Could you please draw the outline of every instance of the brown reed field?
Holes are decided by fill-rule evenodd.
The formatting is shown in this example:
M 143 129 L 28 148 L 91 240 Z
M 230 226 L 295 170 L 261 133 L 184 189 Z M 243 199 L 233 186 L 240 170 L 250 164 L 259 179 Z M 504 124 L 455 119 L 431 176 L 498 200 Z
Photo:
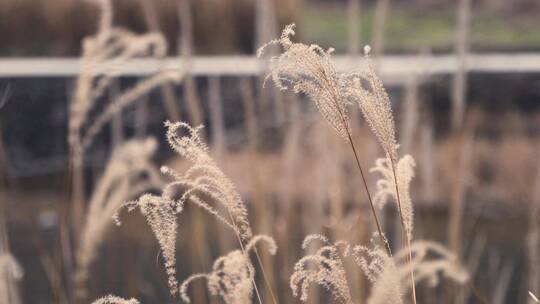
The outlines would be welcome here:
M 225 303 L 229 304 L 272 303 L 416 304 L 421 303 L 539 303 L 540 291 L 540 84 L 540 43 L 532 36 L 540 34 L 539 22 L 540 8 L 535 1 L 519 0 L 511 7 L 503 1 L 434 1 L 346 0 L 333 2 L 289 0 L 193 1 L 56 0 L 46 4 L 32 0 L 0 2 L 0 35 L 4 36 L 0 62 L 0 303 L 42 303 Z M 414 33 L 416 45 L 398 36 Z M 73 56 L 45 65 L 52 57 Z M 520 34 L 514 41 L 503 35 Z M 423 13 L 429 21 L 417 21 Z

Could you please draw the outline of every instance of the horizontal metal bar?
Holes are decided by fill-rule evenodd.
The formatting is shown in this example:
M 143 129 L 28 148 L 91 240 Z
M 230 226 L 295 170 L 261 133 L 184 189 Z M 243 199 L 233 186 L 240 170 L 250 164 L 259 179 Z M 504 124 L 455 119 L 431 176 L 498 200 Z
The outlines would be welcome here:
M 177 57 L 169 57 L 163 60 L 149 59 L 136 59 L 118 68 L 119 75 L 128 76 L 144 76 L 163 69 L 184 69 L 188 68 L 194 76 L 230 76 L 257 75 L 264 72 L 267 61 L 250 56 L 196 56 L 188 64 L 184 59 Z M 381 58 L 378 62 L 379 70 L 383 78 L 400 79 L 422 74 L 437 75 L 451 74 L 458 68 L 458 59 L 453 55 L 420 56 L 416 55 L 389 55 Z M 81 67 L 80 58 L 0 58 L 0 77 L 73 77 L 77 75 Z M 472 54 L 467 56 L 463 62 L 467 71 L 491 73 L 513 73 L 540 72 L 540 53 L 516 53 L 514 54 Z M 357 69 L 361 69 L 365 62 L 364 57 L 334 56 L 334 61 L 338 70 L 345 71 Z

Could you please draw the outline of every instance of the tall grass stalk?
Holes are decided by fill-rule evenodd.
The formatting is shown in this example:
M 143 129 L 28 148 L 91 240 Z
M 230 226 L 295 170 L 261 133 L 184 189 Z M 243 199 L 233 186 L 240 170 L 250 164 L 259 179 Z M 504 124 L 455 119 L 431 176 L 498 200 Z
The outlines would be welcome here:
M 253 163 L 257 161 L 256 155 L 258 142 L 257 141 L 258 133 L 256 112 L 256 108 L 254 93 L 251 86 L 251 82 L 249 78 L 242 78 L 239 84 L 239 88 L 243 106 L 246 128 L 247 130 L 248 152 L 250 156 L 250 162 Z M 254 251 L 262 272 L 264 281 L 273 303 L 278 303 L 271 284 L 269 276 L 264 268 L 264 264 L 256 248 Z M 257 193 L 255 196 L 255 201 L 259 203 L 256 205 L 265 205 L 262 201 L 263 195 L 257 194 L 260 192 L 262 178 L 259 173 L 252 171 L 255 191 Z
M 293 43 L 290 38 L 294 33 L 294 23 L 284 29 L 280 38 L 271 41 L 261 47 L 258 51 L 258 56 L 261 57 L 264 51 L 268 46 L 278 44 L 285 50 L 281 56 L 271 58 L 272 67 L 270 67 L 271 73 L 266 77 L 271 77 L 278 88 L 285 90 L 291 84 L 296 93 L 305 93 L 316 103 L 323 117 L 346 142 L 350 147 L 355 159 L 357 167 L 362 177 L 362 182 L 366 192 L 381 242 L 385 245 L 388 254 L 391 255 L 391 249 L 384 236 L 368 187 L 364 171 L 360 163 L 357 150 L 352 139 L 348 114 L 346 106 L 347 98 L 341 90 L 346 86 L 353 86 L 355 81 L 354 75 L 348 75 L 351 79 L 337 74 L 330 60 L 330 55 L 334 49 L 325 50 L 316 45 L 307 46 L 301 43 Z M 342 80 L 346 83 L 338 83 Z
M 180 121 L 180 111 L 178 105 L 176 96 L 174 91 L 174 87 L 168 83 L 164 83 L 160 88 L 161 94 L 164 100 L 164 104 L 166 113 L 170 120 L 175 121 Z M 140 5 L 141 5 L 145 22 L 147 27 L 149 31 L 154 32 L 160 32 L 159 19 L 158 15 L 156 11 L 155 5 L 153 1 L 139 0 Z
M 197 93 L 196 82 L 191 72 L 191 68 L 193 52 L 193 17 L 191 4 L 191 0 L 177 0 L 178 6 L 177 5 L 179 23 L 180 27 L 179 32 L 178 44 L 179 55 L 183 58 L 186 74 L 183 91 L 183 98 L 187 105 L 189 117 L 192 124 L 196 126 L 202 124 L 204 121 L 204 115 L 199 97 Z

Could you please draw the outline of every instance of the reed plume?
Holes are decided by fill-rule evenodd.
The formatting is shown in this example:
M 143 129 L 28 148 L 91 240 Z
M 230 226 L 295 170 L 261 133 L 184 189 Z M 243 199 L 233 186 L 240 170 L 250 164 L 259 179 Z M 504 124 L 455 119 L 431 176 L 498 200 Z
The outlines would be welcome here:
M 116 296 L 112 295 L 109 295 L 102 297 L 92 302 L 92 304 L 139 304 L 140 302 L 134 298 L 126 299 Z
M 174 71 L 163 71 L 143 80 L 136 86 L 125 90 L 117 97 L 109 103 L 101 113 L 94 113 L 98 102 L 120 74 L 120 68 L 129 63 L 134 59 L 143 57 L 160 58 L 166 54 L 167 46 L 166 41 L 160 33 L 136 34 L 122 28 L 114 27 L 112 21 L 112 5 L 109 0 L 94 0 L 100 11 L 99 26 L 95 35 L 85 38 L 82 44 L 81 68 L 77 80 L 75 92 L 69 106 L 68 141 L 70 147 L 72 172 L 73 218 L 76 227 L 82 221 L 84 194 L 84 179 L 83 170 L 85 151 L 92 143 L 95 137 L 112 118 L 123 109 L 151 90 L 167 82 L 179 82 L 181 78 L 181 73 Z
M 188 287 L 194 280 L 206 278 L 208 290 L 212 295 L 221 297 L 226 304 L 250 304 L 253 293 L 253 287 L 252 282 L 254 281 L 255 269 L 250 260 L 249 253 L 255 249 L 256 244 L 262 241 L 268 246 L 268 250 L 271 254 L 275 254 L 277 249 L 275 242 L 272 238 L 264 235 L 255 235 L 247 244 L 243 250 L 234 250 L 226 255 L 219 257 L 214 263 L 212 273 L 205 273 L 195 274 L 186 279 L 182 284 L 180 288 L 180 294 L 184 302 L 191 303 L 191 300 L 188 294 Z
M 185 173 L 181 174 L 170 168 L 164 166 L 160 170 L 174 180 L 164 186 L 161 195 L 145 194 L 135 201 L 124 203 L 120 209 L 125 208 L 129 211 L 139 209 L 148 222 L 158 241 L 165 260 L 165 266 L 168 277 L 169 288 L 172 295 L 176 295 L 178 288 L 178 283 L 176 277 L 176 259 L 177 215 L 182 212 L 185 203 L 189 202 L 201 208 L 213 216 L 237 235 L 243 254 L 253 249 L 259 260 L 257 250 L 253 247 L 257 241 L 262 239 L 268 242 L 268 239 L 260 237 L 253 237 L 247 214 L 247 209 L 239 194 L 233 184 L 219 168 L 209 154 L 209 149 L 202 140 L 199 132 L 203 127 L 192 128 L 189 124 L 181 122 L 172 123 L 166 121 L 167 133 L 167 140 L 172 149 L 193 164 Z M 114 216 L 118 221 L 118 211 Z M 181 130 L 187 134 L 180 135 Z M 227 212 L 220 212 L 223 208 Z
M 388 158 L 381 158 L 377 159 L 374 167 L 370 169 L 370 172 L 379 173 L 382 177 L 376 182 L 377 191 L 373 198 L 375 204 L 381 208 L 386 204 L 389 199 L 393 199 L 397 205 L 398 195 L 395 189 L 399 189 L 399 197 L 401 201 L 401 210 L 407 236 L 408 239 L 412 240 L 414 219 L 412 201 L 410 193 L 410 183 L 414 175 L 415 162 L 412 156 L 406 155 L 397 162 L 397 169 L 395 172 L 398 179 L 394 178 L 394 172 L 392 168 L 392 161 Z
M 437 243 L 429 241 L 417 241 L 412 243 L 410 247 L 404 248 L 395 253 L 394 257 L 390 257 L 372 240 L 372 248 L 361 246 L 354 246 L 352 250 L 352 254 L 355 260 L 367 277 L 373 284 L 373 288 L 368 300 L 368 304 L 383 303 L 403 303 L 402 296 L 412 285 L 407 284 L 411 271 L 415 273 L 415 284 L 425 281 L 432 287 L 437 286 L 441 275 L 460 284 L 465 284 L 469 279 L 469 273 L 459 264 L 457 256 L 451 252 L 445 247 Z M 412 260 L 409 262 L 409 252 L 412 252 Z
M 293 43 L 290 38 L 294 33 L 295 24 L 289 24 L 283 31 L 280 38 L 271 41 L 260 48 L 257 53 L 260 58 L 266 47 L 273 44 L 279 44 L 284 50 L 283 54 L 270 58 L 270 72 L 266 78 L 271 78 L 276 86 L 282 90 L 292 89 L 296 93 L 306 94 L 316 105 L 324 118 L 344 140 L 350 140 L 348 135 L 350 128 L 350 119 L 346 105 L 345 89 L 349 83 L 349 79 L 336 71 L 331 62 L 331 53 L 335 50 L 331 49 L 325 50 L 317 45 L 307 45 L 300 43 Z
M 323 246 L 314 253 L 303 257 L 295 264 L 294 271 L 290 279 L 290 286 L 295 297 L 300 296 L 300 300 L 306 302 L 308 298 L 308 292 L 309 286 L 313 283 L 318 284 L 332 293 L 335 298 L 343 303 L 351 304 L 354 303 L 352 299 L 347 280 L 343 257 L 349 255 L 349 245 L 345 242 L 338 242 L 332 245 L 327 238 L 321 235 L 315 234 L 306 237 L 302 245 L 305 250 L 312 242 L 317 241 L 322 242 Z
M 174 179 L 174 182 L 167 185 L 164 189 L 164 194 L 169 195 L 173 193 L 175 189 L 182 188 L 186 189 L 183 193 L 179 201 L 182 203 L 189 200 L 214 215 L 222 222 L 235 231 L 244 240 L 248 240 L 252 235 L 251 228 L 247 216 L 247 209 L 241 197 L 233 184 L 217 165 L 209 154 L 209 149 L 203 141 L 199 133 L 202 127 L 193 128 L 187 124 L 181 122 L 173 123 L 167 122 L 167 139 L 172 149 L 193 164 L 184 174 L 179 174 L 172 169 L 167 167 L 162 167 L 162 171 Z M 214 202 L 223 206 L 228 213 L 225 215 L 221 215 L 216 208 L 211 206 L 209 202 Z M 178 132 L 183 130 L 189 134 L 185 136 L 179 136 Z
M 126 142 L 114 150 L 107 164 L 105 171 L 92 195 L 81 236 L 79 246 L 76 254 L 77 268 L 75 276 L 76 290 L 78 296 L 85 297 L 85 284 L 89 274 L 89 267 L 96 257 L 99 246 L 105 237 L 108 229 L 113 222 L 111 218 L 120 206 L 127 200 L 151 188 L 155 189 L 161 187 L 161 179 L 158 169 L 152 164 L 151 159 L 157 147 L 157 142 L 152 137 L 145 140 L 134 140 Z
M 367 303 L 372 304 L 381 304 L 392 303 L 399 304 L 403 303 L 402 297 L 403 293 L 403 288 L 398 269 L 393 259 L 372 240 L 372 248 L 359 245 L 353 247 L 352 251 L 352 255 L 355 261 L 364 273 L 373 286 Z
M 373 132 L 387 156 L 394 162 L 397 160 L 397 151 L 398 145 L 396 141 L 395 126 L 390 100 L 381 80 L 376 73 L 374 65 L 370 58 L 370 46 L 365 46 L 364 51 L 367 64 L 367 71 L 360 73 L 355 73 L 351 74 L 353 78 L 353 86 L 349 88 L 351 99 L 355 101 L 362 113 L 364 118 Z
M 351 122 L 347 106 L 356 102 L 360 99 L 368 102 L 373 100 L 364 98 L 371 95 L 363 92 L 363 87 L 360 85 L 363 77 L 361 73 L 354 72 L 348 73 L 338 73 L 331 60 L 332 49 L 325 50 L 317 45 L 307 45 L 300 43 L 293 43 L 290 38 L 294 33 L 294 24 L 290 24 L 283 30 L 280 38 L 271 41 L 261 47 L 258 51 L 259 58 L 267 46 L 277 44 L 285 50 L 280 56 L 270 58 L 270 72 L 267 78 L 271 78 L 276 86 L 283 90 L 291 88 L 294 92 L 305 94 L 315 103 L 324 119 L 338 134 L 342 138 L 349 143 L 355 158 L 357 166 L 361 174 L 364 187 L 369 200 L 372 213 L 382 242 L 386 243 L 374 206 L 363 170 L 359 160 L 357 151 L 352 139 Z M 383 87 L 373 80 L 374 90 Z M 389 255 L 391 254 L 390 246 L 387 244 L 386 249 Z M 382 95 L 378 93 L 374 96 Z
M 316 240 L 324 244 L 316 252 L 303 257 L 296 264 L 290 280 L 290 285 L 294 296 L 300 296 L 301 301 L 307 301 L 309 286 L 314 283 L 320 285 L 332 293 L 335 299 L 343 303 L 354 303 L 351 297 L 346 272 L 351 270 L 344 267 L 346 259 L 353 259 L 357 266 L 363 271 L 367 278 L 373 285 L 367 303 L 372 304 L 403 303 L 403 295 L 412 287 L 407 282 L 412 269 L 416 274 L 414 283 L 426 282 L 434 288 L 438 283 L 441 275 L 460 284 L 468 282 L 470 276 L 466 270 L 459 264 L 457 256 L 449 251 L 446 247 L 432 241 L 419 241 L 413 242 L 410 248 L 413 259 L 409 262 L 409 248 L 402 248 L 391 257 L 377 241 L 376 236 L 372 238 L 370 247 L 359 245 L 353 246 L 345 241 L 338 241 L 332 244 L 326 237 L 318 234 L 306 236 L 302 246 L 305 249 Z

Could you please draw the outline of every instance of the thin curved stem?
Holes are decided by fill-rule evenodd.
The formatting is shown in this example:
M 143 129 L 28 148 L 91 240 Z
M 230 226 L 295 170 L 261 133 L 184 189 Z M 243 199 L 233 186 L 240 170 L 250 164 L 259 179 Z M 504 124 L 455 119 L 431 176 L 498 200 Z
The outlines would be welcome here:
M 257 248 L 254 247 L 254 251 L 259 264 L 261 267 L 261 269 L 265 283 L 266 284 L 271 297 L 274 304 L 277 304 L 277 301 L 269 281 L 261 259 L 259 254 Z
M 327 78 L 323 68 L 321 70 L 323 76 L 320 78 L 324 80 L 328 90 L 332 95 L 331 101 L 332 100 L 337 110 L 345 130 L 347 134 L 348 140 L 355 158 L 356 163 L 361 175 L 363 183 L 370 205 L 373 216 L 374 217 L 378 232 L 381 241 L 384 245 L 388 255 L 392 256 L 390 247 L 383 234 L 379 220 L 375 210 L 374 204 L 370 193 L 368 187 L 366 179 L 361 165 L 359 160 L 358 155 L 356 148 L 352 139 L 351 132 L 348 124 L 344 114 L 341 109 L 338 102 L 338 95 L 334 87 L 330 83 Z
M 381 241 L 385 246 L 388 256 L 392 256 L 391 250 L 389 245 L 385 238 L 381 228 L 380 222 L 379 222 L 371 195 L 368 189 L 367 182 L 357 154 L 357 152 L 350 133 L 347 128 L 347 133 L 349 140 L 349 142 L 355 158 L 357 166 L 360 172 L 361 176 L 367 195 L 370 205 L 372 213 L 374 217 L 378 232 Z

